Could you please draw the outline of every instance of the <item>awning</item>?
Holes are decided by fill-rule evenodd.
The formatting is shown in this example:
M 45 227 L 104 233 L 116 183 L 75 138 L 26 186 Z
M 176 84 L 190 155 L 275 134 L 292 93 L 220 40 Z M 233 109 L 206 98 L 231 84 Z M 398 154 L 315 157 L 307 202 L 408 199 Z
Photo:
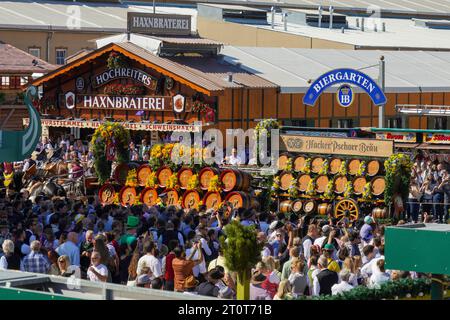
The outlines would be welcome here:
M 394 145 L 395 148 L 415 148 L 420 144 L 416 143 L 405 143 L 395 142 Z
M 423 143 L 419 145 L 418 144 L 417 149 L 435 150 L 450 150 L 450 145 L 434 144 Z
M 132 130 L 153 131 L 160 131 L 167 132 L 165 131 L 182 132 L 200 132 L 202 127 L 198 125 L 182 124 L 160 124 L 137 122 L 119 122 L 126 129 Z M 88 128 L 95 129 L 105 122 L 101 121 L 76 120 L 62 119 L 41 119 L 42 126 L 51 127 L 83 128 Z M 29 118 L 25 118 L 23 121 L 26 127 L 29 123 Z

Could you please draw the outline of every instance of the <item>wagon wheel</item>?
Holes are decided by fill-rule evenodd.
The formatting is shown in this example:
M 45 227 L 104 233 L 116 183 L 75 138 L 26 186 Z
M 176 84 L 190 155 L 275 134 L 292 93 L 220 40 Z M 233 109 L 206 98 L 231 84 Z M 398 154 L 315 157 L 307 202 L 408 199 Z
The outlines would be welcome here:
M 335 207 L 334 213 L 335 217 L 339 219 L 343 217 L 347 217 L 352 221 L 354 221 L 358 219 L 359 213 L 359 209 L 357 204 L 354 200 L 346 198 L 344 198 L 337 203 Z

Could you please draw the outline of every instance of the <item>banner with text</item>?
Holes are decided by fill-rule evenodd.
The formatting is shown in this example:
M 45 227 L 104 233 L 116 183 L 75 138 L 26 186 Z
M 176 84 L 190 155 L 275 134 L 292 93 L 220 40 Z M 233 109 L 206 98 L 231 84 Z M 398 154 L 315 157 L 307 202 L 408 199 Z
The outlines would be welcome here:
M 435 144 L 450 144 L 450 134 L 432 133 L 423 133 L 423 142 Z

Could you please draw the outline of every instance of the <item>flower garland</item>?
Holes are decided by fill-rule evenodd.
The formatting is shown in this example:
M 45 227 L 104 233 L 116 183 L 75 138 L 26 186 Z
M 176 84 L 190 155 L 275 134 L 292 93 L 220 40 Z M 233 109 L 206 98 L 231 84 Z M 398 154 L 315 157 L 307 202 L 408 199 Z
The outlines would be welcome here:
M 346 184 L 344 193 L 344 197 L 348 198 L 352 196 L 354 193 L 353 187 L 353 183 L 350 181 L 349 180 Z
M 4 185 L 6 188 L 10 185 L 13 180 L 13 178 L 14 172 L 12 171 L 11 173 L 7 174 L 4 172 L 3 171 L 4 181 Z
M 367 165 L 366 161 L 361 161 L 360 164 L 359 168 L 357 172 L 357 176 L 365 176 L 367 172 Z
M 301 170 L 302 173 L 309 174 L 311 171 L 311 163 L 312 159 L 311 158 L 307 158 L 305 161 L 304 167 Z
M 273 182 L 271 186 L 271 190 L 274 192 L 278 191 L 280 188 L 280 180 L 279 176 L 276 176 L 273 180 Z
M 116 52 L 111 52 L 107 60 L 107 65 L 108 69 L 112 69 L 125 67 L 127 66 L 127 62 L 125 57 L 123 55 Z
M 343 161 L 342 160 L 341 165 L 339 171 L 339 175 L 347 175 L 348 172 L 347 167 L 348 169 L 348 164 L 347 160 Z
M 289 193 L 290 198 L 295 199 L 299 196 L 298 195 L 297 180 L 293 177 L 292 176 L 288 190 L 288 195 Z
M 292 173 L 293 171 L 293 162 L 292 158 L 288 158 L 287 162 L 286 163 L 285 171 Z
M 187 190 L 193 190 L 198 189 L 199 185 L 199 181 L 198 174 L 193 174 L 189 179 L 188 183 L 186 187 Z
M 131 140 L 129 130 L 126 130 L 121 124 L 106 122 L 98 127 L 93 134 L 90 144 L 90 150 L 92 151 L 94 158 L 94 168 L 100 183 L 104 183 L 111 175 L 111 162 L 107 160 L 107 146 L 112 145 L 115 149 L 115 160 L 118 164 L 127 163 L 129 162 L 129 153 L 128 146 Z
M 146 187 L 154 188 L 157 184 L 158 182 L 157 176 L 155 171 L 151 171 L 149 175 L 146 182 Z
M 316 179 L 314 178 L 309 181 L 306 191 L 306 193 L 308 196 L 312 196 L 316 195 Z
M 362 198 L 365 200 L 371 200 L 373 197 L 371 183 L 369 182 L 367 182 L 364 187 L 362 194 Z
M 255 128 L 255 133 L 257 140 L 264 133 L 266 133 L 268 139 L 270 137 L 271 133 L 271 129 L 277 129 L 280 127 L 280 123 L 275 119 L 266 119 L 259 122 L 258 123 Z
M 221 182 L 219 177 L 218 175 L 214 175 L 210 180 L 208 188 L 208 191 L 213 192 L 221 192 L 222 188 Z
M 327 185 L 323 195 L 323 198 L 328 199 L 332 199 L 334 196 L 334 179 L 330 179 L 330 180 Z
M 395 154 L 390 156 L 384 163 L 386 174 L 385 173 L 386 186 L 384 194 L 385 203 L 390 204 L 395 193 L 400 191 L 403 201 L 406 201 L 409 191 L 409 186 L 412 167 L 413 163 L 409 156 L 405 154 L 399 153 L 401 154 Z
M 132 84 L 122 85 L 124 84 L 109 84 L 104 86 L 104 88 L 103 93 L 109 95 L 143 95 L 145 91 L 145 87 Z
M 178 180 L 178 178 L 176 173 L 173 173 L 168 179 L 166 187 L 170 189 L 178 189 L 178 184 L 177 186 Z
M 329 167 L 329 163 L 328 159 L 325 159 L 323 162 L 322 167 L 319 172 L 320 175 L 323 175 L 328 174 Z
M 137 174 L 136 169 L 133 169 L 128 171 L 125 185 L 131 187 L 136 187 L 138 184 L 137 178 Z

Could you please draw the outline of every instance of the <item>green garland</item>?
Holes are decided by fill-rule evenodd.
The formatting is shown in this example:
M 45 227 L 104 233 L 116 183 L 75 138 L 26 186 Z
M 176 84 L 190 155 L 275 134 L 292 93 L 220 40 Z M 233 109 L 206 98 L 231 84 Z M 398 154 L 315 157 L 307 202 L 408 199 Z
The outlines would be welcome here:
M 323 162 L 322 167 L 319 172 L 320 175 L 324 175 L 328 174 L 329 167 L 329 163 L 328 159 L 325 159 Z
M 261 136 L 264 132 L 265 133 L 268 140 L 271 136 L 271 130 L 274 129 L 279 129 L 280 127 L 280 123 L 275 119 L 267 119 L 260 121 L 255 127 L 255 133 L 256 147 L 258 165 L 262 165 L 259 162 L 260 155 L 259 144 L 259 140 Z M 268 144 L 268 148 L 270 148 L 270 141 Z
M 91 140 L 90 146 L 94 159 L 94 168 L 100 183 L 104 183 L 111 176 L 111 161 L 108 161 L 106 155 L 106 150 L 108 143 L 114 140 L 115 144 L 116 158 L 116 162 L 120 164 L 129 162 L 129 152 L 128 147 L 131 139 L 129 131 L 125 129 L 121 124 L 117 123 L 106 122 L 98 127 L 94 133 Z
M 309 297 L 302 296 L 297 299 L 300 300 L 379 300 L 386 299 L 391 300 L 414 297 L 418 297 L 430 294 L 431 290 L 431 280 L 423 278 L 419 279 L 401 279 L 394 281 L 390 281 L 381 285 L 379 289 L 371 289 L 363 286 L 359 286 L 346 292 L 336 295 L 328 295 Z
M 401 194 L 403 201 L 406 201 L 408 197 L 411 172 L 412 167 L 413 163 L 409 156 L 405 154 L 395 154 L 389 157 L 384 163 L 385 168 L 386 172 L 385 177 L 386 185 L 384 195 L 385 203 L 390 204 L 395 193 L 399 192 Z
M 296 199 L 298 196 L 297 179 L 294 177 L 292 177 L 288 190 L 289 197 L 292 199 Z

